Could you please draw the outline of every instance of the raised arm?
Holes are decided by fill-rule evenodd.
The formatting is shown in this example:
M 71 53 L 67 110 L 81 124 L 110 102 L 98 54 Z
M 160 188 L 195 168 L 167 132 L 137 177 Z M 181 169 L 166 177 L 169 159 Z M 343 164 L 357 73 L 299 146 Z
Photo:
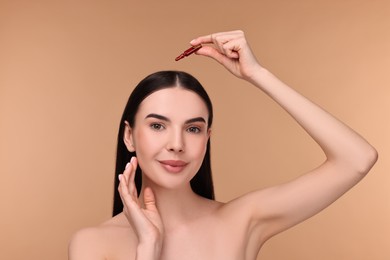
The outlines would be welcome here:
M 163 224 L 159 213 L 156 208 L 154 194 L 150 188 L 145 188 L 142 202 L 138 196 L 134 181 L 135 173 L 138 164 L 137 160 L 134 156 L 126 167 L 123 174 L 119 175 L 120 179 L 120 183 L 118 189 L 124 206 L 123 212 L 136 235 L 136 240 L 133 245 L 132 239 L 122 241 L 114 234 L 112 230 L 117 228 L 122 229 L 119 223 L 107 225 L 102 224 L 100 226 L 82 229 L 74 234 L 70 242 L 69 249 L 69 260 L 92 260 L 107 259 L 107 248 L 111 248 L 107 243 L 108 239 L 112 245 L 116 243 L 129 242 L 127 246 L 129 249 L 128 254 L 128 259 L 143 260 L 155 260 L 160 259 L 161 250 L 163 241 Z M 115 234 L 119 234 L 118 231 L 114 231 Z
M 240 205 L 245 205 L 243 209 L 254 223 L 254 227 L 258 228 L 269 237 L 312 216 L 328 206 L 362 179 L 368 172 L 377 160 L 377 152 L 370 144 L 353 130 L 321 108 L 282 82 L 258 63 L 251 50 L 242 31 L 232 31 L 234 32 L 218 33 L 204 36 L 194 39 L 190 44 L 207 44 L 196 53 L 199 55 L 207 56 L 216 60 L 224 66 L 232 73 L 238 77 L 248 81 L 268 95 L 289 113 L 307 132 L 319 145 L 327 156 L 324 163 L 308 173 L 288 183 L 246 195 L 239 200 Z

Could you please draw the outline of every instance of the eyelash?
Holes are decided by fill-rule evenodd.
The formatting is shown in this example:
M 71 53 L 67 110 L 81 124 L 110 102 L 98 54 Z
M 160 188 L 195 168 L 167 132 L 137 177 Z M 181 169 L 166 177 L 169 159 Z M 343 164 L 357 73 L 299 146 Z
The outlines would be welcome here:
M 162 124 L 156 123 L 152 123 L 151 125 L 150 123 L 150 128 L 157 131 L 161 131 L 164 127 L 165 128 Z
M 159 123 L 153 123 L 149 125 L 152 130 L 158 131 L 162 131 L 165 127 L 165 126 Z M 201 132 L 203 130 L 199 127 L 195 126 L 191 126 L 186 129 L 187 132 L 197 134 Z
M 194 126 L 192 126 L 188 128 L 187 131 L 191 133 L 195 133 L 196 134 L 201 132 L 201 128 Z

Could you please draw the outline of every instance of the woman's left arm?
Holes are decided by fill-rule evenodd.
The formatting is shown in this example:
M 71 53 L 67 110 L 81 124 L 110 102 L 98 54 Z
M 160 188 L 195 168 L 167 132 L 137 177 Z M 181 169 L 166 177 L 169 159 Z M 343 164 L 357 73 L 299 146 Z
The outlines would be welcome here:
M 377 152 L 366 140 L 350 128 L 317 105 L 306 98 L 282 82 L 258 63 L 250 48 L 242 31 L 234 31 L 208 35 L 197 38 L 190 44 L 209 44 L 198 50 L 197 54 L 207 56 L 216 60 L 224 66 L 232 73 L 238 77 L 248 81 L 268 95 L 289 113 L 321 147 L 326 156 L 325 162 L 310 172 L 290 182 L 263 190 L 250 193 L 240 199 L 248 207 L 244 209 L 248 211 L 251 218 L 256 223 L 269 223 L 265 226 L 261 224 L 264 232 L 271 236 L 296 224 L 312 216 L 328 206 L 362 179 L 368 172 L 377 160 Z

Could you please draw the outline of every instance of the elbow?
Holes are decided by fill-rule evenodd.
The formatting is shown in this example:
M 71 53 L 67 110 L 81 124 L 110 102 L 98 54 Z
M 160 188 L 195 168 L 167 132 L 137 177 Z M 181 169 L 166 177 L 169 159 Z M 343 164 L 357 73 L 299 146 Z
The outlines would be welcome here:
M 371 146 L 370 159 L 370 165 L 368 170 L 370 170 L 374 165 L 377 162 L 378 158 L 378 152 L 375 148 Z
M 370 145 L 363 153 L 361 157 L 361 159 L 358 165 L 357 171 L 364 176 L 365 175 L 370 171 L 373 166 L 374 166 L 378 159 L 378 153 L 376 149 L 372 146 Z
M 378 159 L 378 153 L 376 149 L 372 146 L 368 144 L 363 148 L 358 148 L 353 151 L 350 151 L 338 160 L 329 160 L 329 156 L 327 161 L 333 161 L 333 163 L 343 171 L 348 172 L 352 174 L 360 179 L 367 175 L 368 173 L 375 164 Z

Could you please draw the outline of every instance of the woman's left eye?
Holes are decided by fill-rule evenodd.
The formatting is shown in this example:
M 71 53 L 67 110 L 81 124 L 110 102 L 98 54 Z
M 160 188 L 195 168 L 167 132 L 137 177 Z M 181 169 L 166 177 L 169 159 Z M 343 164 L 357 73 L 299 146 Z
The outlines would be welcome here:
M 149 126 L 154 130 L 155 130 L 159 131 L 163 129 L 165 127 L 163 125 L 156 123 L 154 123 Z
M 186 130 L 189 132 L 193 133 L 197 133 L 201 132 L 201 129 L 198 127 L 190 127 Z

